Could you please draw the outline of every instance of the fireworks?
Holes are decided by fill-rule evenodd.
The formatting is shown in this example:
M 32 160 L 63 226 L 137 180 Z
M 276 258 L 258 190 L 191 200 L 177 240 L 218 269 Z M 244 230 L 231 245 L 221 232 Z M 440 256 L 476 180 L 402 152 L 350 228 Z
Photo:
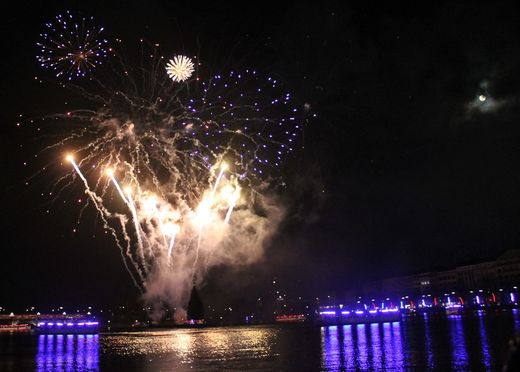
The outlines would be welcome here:
M 40 64 L 43 68 L 54 70 L 57 77 L 64 76 L 70 80 L 75 77 L 83 77 L 89 74 L 89 72 L 102 62 L 108 55 L 107 42 L 102 36 L 103 28 L 95 25 L 92 17 L 76 17 L 70 12 L 66 12 L 65 14 L 56 16 L 54 22 L 50 22 L 46 24 L 46 31 L 40 35 L 41 39 L 37 44 L 40 50 L 37 59 Z
M 174 59 L 169 61 L 169 62 L 166 66 L 166 70 L 168 75 L 173 81 L 177 82 L 181 82 L 187 80 L 192 74 L 194 70 L 194 65 L 191 59 L 185 56 L 179 55 L 174 57 Z
M 285 156 L 294 149 L 298 135 L 302 131 L 303 119 L 299 107 L 288 90 L 273 76 L 263 75 L 252 69 L 222 73 L 188 87 L 167 83 L 163 65 L 173 81 L 183 81 L 191 76 L 194 64 L 188 57 L 178 56 L 167 65 L 159 59 L 152 61 L 149 68 L 133 68 L 127 63 L 111 73 L 115 84 L 95 79 L 92 84 L 95 94 L 86 89 L 68 85 L 84 99 L 88 109 L 69 110 L 56 118 L 67 122 L 67 131 L 62 140 L 46 148 L 75 149 L 65 158 L 72 166 L 71 171 L 54 184 L 56 196 L 77 177 L 81 178 L 90 204 L 96 208 L 106 232 L 112 235 L 130 275 L 149 301 L 164 300 L 180 308 L 185 306 L 193 281 L 200 283 L 211 266 L 223 264 L 246 264 L 254 261 L 262 254 L 264 242 L 274 231 L 283 214 L 283 209 L 267 191 L 270 183 Z

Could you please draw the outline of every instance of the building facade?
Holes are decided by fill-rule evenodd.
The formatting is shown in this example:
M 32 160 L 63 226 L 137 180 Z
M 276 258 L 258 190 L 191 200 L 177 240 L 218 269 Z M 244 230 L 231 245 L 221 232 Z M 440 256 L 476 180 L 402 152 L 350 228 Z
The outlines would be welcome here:
M 473 290 L 498 288 L 502 286 L 513 286 L 520 285 L 520 249 L 516 249 L 507 251 L 495 260 L 468 265 L 458 266 L 448 270 L 424 272 L 412 275 L 382 279 L 365 283 L 362 287 L 362 294 L 365 296 L 392 295 L 399 295 L 408 294 L 413 295 L 455 290 Z

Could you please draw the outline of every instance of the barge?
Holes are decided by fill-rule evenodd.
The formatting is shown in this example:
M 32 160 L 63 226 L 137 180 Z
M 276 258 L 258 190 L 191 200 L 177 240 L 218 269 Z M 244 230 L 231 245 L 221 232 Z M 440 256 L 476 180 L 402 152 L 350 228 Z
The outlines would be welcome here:
M 332 325 L 355 324 L 375 323 L 394 322 L 401 320 L 401 312 L 396 308 L 391 308 L 367 310 L 350 310 L 342 308 L 343 309 L 332 309 L 328 308 L 326 309 L 320 310 L 317 321 L 319 325 Z
M 54 320 L 42 320 L 37 322 L 34 327 L 35 332 L 41 334 L 95 334 L 99 333 L 100 323 L 96 320 L 81 320 L 73 319 L 75 320 L 68 319 L 58 320 L 52 319 Z

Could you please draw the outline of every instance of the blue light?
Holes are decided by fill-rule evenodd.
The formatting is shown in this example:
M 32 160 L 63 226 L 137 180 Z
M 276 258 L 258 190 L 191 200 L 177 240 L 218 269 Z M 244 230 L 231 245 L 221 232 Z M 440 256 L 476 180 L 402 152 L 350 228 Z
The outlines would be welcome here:
M 394 312 L 398 312 L 399 310 L 397 308 L 394 308 L 390 309 L 384 309 L 380 311 L 383 313 Z
M 324 315 L 328 316 L 332 315 L 336 315 L 336 312 L 334 311 L 322 311 L 321 310 L 320 315 Z
M 67 326 L 68 328 L 79 327 L 84 327 L 95 328 L 101 324 L 97 321 L 92 320 L 88 321 L 84 321 L 76 322 L 70 320 L 72 319 L 65 319 L 57 322 L 40 322 L 36 323 L 37 328 L 38 327 L 47 327 L 51 328 L 57 326 L 55 327 L 60 327 Z

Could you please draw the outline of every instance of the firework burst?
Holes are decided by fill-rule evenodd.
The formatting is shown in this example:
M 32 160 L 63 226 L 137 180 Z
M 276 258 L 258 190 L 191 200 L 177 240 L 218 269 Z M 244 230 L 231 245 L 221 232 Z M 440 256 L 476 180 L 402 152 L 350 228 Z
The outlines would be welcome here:
M 194 65 L 191 59 L 185 56 L 179 55 L 175 56 L 173 60 L 170 60 L 166 66 L 166 70 L 168 75 L 173 81 L 177 82 L 181 82 L 187 80 L 192 74 L 194 70 Z
M 81 87 L 71 84 L 66 85 L 83 98 L 88 109 L 68 110 L 66 114 L 53 116 L 67 123 L 67 131 L 62 140 L 49 146 L 45 150 L 55 149 L 72 150 L 66 157 L 66 164 L 72 165 L 69 172 L 55 183 L 53 193 L 56 197 L 79 176 L 89 198 L 89 204 L 97 210 L 106 232 L 112 235 L 129 273 L 148 301 L 166 301 L 179 308 L 185 307 L 192 283 L 200 283 L 211 266 L 225 264 L 237 265 L 252 263 L 262 255 L 264 242 L 271 236 L 283 215 L 283 209 L 269 191 L 269 185 L 286 155 L 292 151 L 303 124 L 301 110 L 286 87 L 277 79 L 250 69 L 216 74 L 205 81 L 182 85 L 174 84 L 164 71 L 165 63 L 159 58 L 150 62 L 150 68 L 133 68 L 126 63 L 113 71 L 111 83 L 95 79 Z M 186 80 L 193 71 L 192 61 L 177 62 L 188 67 L 181 77 Z
M 41 39 L 37 44 L 39 48 L 39 53 L 37 59 L 41 67 L 55 71 L 57 77 L 64 76 L 69 80 L 86 76 L 108 56 L 109 50 L 107 46 L 107 41 L 102 36 L 103 28 L 95 25 L 93 17 L 81 17 L 73 15 L 70 11 L 60 15 L 56 16 L 54 21 L 46 24 L 46 31 L 40 35 Z

